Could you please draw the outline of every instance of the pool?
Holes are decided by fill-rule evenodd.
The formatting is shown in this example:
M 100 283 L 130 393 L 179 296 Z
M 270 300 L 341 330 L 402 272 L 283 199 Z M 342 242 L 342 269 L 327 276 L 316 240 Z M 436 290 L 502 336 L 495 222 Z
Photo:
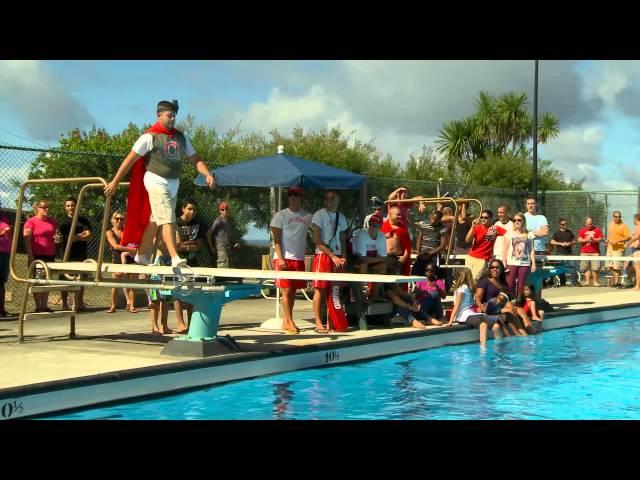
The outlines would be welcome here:
M 171 396 L 83 410 L 46 418 L 65 419 L 134 419 L 138 420 L 187 419 L 502 419 L 640 419 L 640 318 L 551 331 L 535 336 L 510 338 L 490 342 L 483 348 L 477 343 L 439 348 L 372 361 L 298 371 L 220 385 Z

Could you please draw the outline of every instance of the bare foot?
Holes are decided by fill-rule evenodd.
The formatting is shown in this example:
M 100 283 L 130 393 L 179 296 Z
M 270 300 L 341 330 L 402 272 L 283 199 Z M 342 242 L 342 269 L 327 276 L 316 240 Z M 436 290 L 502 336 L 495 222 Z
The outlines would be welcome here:
M 153 335 L 151 336 L 163 336 L 163 333 L 157 330 L 152 330 L 151 334 Z
M 640 287 L 635 287 L 630 290 L 636 291 L 640 291 Z
M 416 319 L 414 319 L 411 324 L 411 325 L 413 328 L 422 329 L 426 329 L 426 325 L 423 324 L 423 323 Z
M 160 333 L 165 334 L 171 334 L 176 333 L 173 330 L 167 327 L 163 327 L 162 332 Z
M 444 323 L 434 318 L 431 318 L 431 324 L 436 326 L 440 326 Z

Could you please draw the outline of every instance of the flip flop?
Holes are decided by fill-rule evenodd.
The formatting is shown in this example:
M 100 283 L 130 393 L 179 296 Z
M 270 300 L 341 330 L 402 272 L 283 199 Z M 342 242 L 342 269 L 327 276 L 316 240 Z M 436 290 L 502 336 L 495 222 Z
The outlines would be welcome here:
M 134 307 L 133 307 L 129 309 L 129 312 L 132 313 L 138 313 L 138 309 Z
M 283 333 L 287 335 L 296 335 L 300 333 L 299 331 L 292 329 L 283 329 Z
M 112 313 L 116 312 L 116 308 L 112 307 L 110 307 L 107 311 L 106 309 L 106 313 Z
M 182 335 L 187 334 L 188 334 L 188 327 L 187 329 L 179 330 L 175 330 L 174 333 Z
M 326 328 L 318 329 L 317 326 L 314 330 L 315 333 L 320 334 L 328 334 L 329 332 Z

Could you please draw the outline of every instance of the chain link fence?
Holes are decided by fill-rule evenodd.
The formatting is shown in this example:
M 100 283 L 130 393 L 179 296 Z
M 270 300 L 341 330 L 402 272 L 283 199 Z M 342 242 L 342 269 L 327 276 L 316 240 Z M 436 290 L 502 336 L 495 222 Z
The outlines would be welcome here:
M 620 211 L 624 222 L 628 225 L 632 232 L 634 227 L 633 216 L 640 211 L 640 191 L 630 190 L 632 191 L 613 191 L 609 192 L 587 191 L 545 191 L 539 196 L 540 204 L 539 210 L 546 216 L 549 223 L 550 237 L 559 227 L 559 221 L 562 217 L 568 221 L 568 227 L 577 235 L 579 230 L 583 227 L 587 217 L 592 217 L 595 226 L 600 227 L 606 239 L 608 232 L 608 226 L 612 221 L 613 211 Z M 602 243 L 600 247 L 602 256 L 606 253 L 606 247 Z M 579 254 L 579 247 L 574 245 L 573 254 Z
M 269 253 L 270 240 L 268 225 L 277 206 L 279 192 L 282 208 L 287 206 L 286 189 L 227 187 L 212 190 L 195 186 L 192 182 L 182 181 L 179 192 L 177 215 L 181 215 L 180 202 L 189 197 L 198 203 L 197 218 L 208 228 L 219 214 L 218 203 L 224 200 L 230 205 L 230 215 L 237 228 L 237 234 L 242 240 L 240 248 L 232 253 L 232 266 L 240 268 L 261 268 L 263 254 Z M 13 227 L 20 186 L 27 178 L 77 177 L 79 172 L 87 176 L 98 176 L 110 180 L 126 154 L 51 150 L 0 145 L 0 212 Z M 359 191 L 347 190 L 341 192 L 340 211 L 346 215 L 353 229 L 360 228 L 369 207 L 367 199 L 375 195 L 385 200 L 391 192 L 401 186 L 408 187 L 411 196 L 435 197 L 438 193 L 457 198 L 478 198 L 484 207 L 495 211 L 500 204 L 509 205 L 512 214 L 524 209 L 526 192 L 513 190 L 466 186 L 447 180 L 441 182 L 421 181 L 392 178 L 369 177 L 365 189 Z M 575 233 L 583 224 L 586 216 L 593 216 L 596 224 L 605 230 L 613 210 L 621 210 L 629 226 L 633 225 L 632 216 L 638 209 L 638 192 L 573 192 L 540 192 L 539 197 L 539 211 L 548 217 L 551 232 L 555 231 L 560 217 L 568 218 Z M 51 206 L 49 214 L 59 221 L 65 218 L 64 203 L 68 195 L 77 197 L 82 184 L 59 185 L 50 184 L 29 189 L 26 193 L 22 222 L 32 215 L 32 205 L 36 200 L 47 199 Z M 82 201 L 80 214 L 90 220 L 94 235 L 88 243 L 89 258 L 97 258 L 101 224 L 104 212 L 104 196 L 99 188 L 90 191 Z M 91 307 L 102 307 L 110 304 L 108 288 L 95 288 L 85 291 L 85 302 Z M 25 286 L 10 279 L 7 288 L 7 309 L 17 311 Z M 322 207 L 322 190 L 306 189 L 304 207 L 312 212 Z M 18 244 L 17 271 L 22 277 L 27 275 L 27 263 L 21 227 Z M 215 258 L 207 247 L 197 252 L 200 266 L 215 266 Z M 113 208 L 125 212 L 126 189 L 121 188 L 114 197 Z M 192 166 L 187 164 L 185 174 L 194 178 L 196 173 Z M 106 243 L 104 255 L 105 260 L 111 261 L 111 249 Z M 50 303 L 59 302 L 59 296 L 51 294 Z M 471 213 L 479 214 L 478 207 L 471 203 Z M 57 256 L 61 260 L 63 252 L 61 245 Z M 53 175 L 51 165 L 55 162 L 56 168 Z M 414 209 L 416 220 L 419 215 Z M 311 243 L 308 253 L 312 253 Z

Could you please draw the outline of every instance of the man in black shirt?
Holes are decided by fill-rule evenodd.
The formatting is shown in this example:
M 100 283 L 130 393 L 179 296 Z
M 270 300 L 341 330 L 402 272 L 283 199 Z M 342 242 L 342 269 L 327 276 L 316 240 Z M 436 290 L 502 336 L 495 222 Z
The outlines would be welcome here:
M 567 227 L 568 223 L 565 218 L 560 218 L 559 223 L 560 229 L 553 234 L 550 244 L 554 246 L 556 255 L 573 255 L 572 247 L 577 241 L 574 233 Z M 566 275 L 563 274 L 559 276 L 562 286 L 566 286 Z M 564 264 L 571 268 L 576 266 L 573 261 L 563 261 Z
M 177 252 L 185 252 L 184 258 L 186 258 L 189 266 L 196 267 L 200 266 L 197 256 L 199 251 L 204 247 L 205 235 L 207 227 L 196 218 L 197 208 L 198 204 L 194 199 L 188 198 L 182 201 L 182 215 L 176 220 L 177 232 Z M 174 303 L 178 325 L 178 333 L 187 333 L 187 327 L 184 321 L 182 308 L 186 307 L 189 321 L 190 321 L 193 308 L 191 304 L 188 304 L 180 300 L 175 300 Z
M 84 261 L 87 257 L 87 242 L 92 238 L 91 226 L 89 220 L 85 217 L 79 216 L 74 234 L 71 240 L 71 246 L 68 261 Z M 63 236 L 63 241 L 62 246 L 65 250 L 68 242 L 71 226 L 77 203 L 75 197 L 71 196 L 66 198 L 64 206 L 67 214 L 66 218 L 59 222 L 59 229 Z M 79 311 L 87 310 L 83 302 L 84 288 L 75 294 L 76 310 Z M 68 291 L 61 292 L 62 310 L 69 310 L 68 299 Z M 60 277 L 61 279 L 65 278 L 63 273 Z

